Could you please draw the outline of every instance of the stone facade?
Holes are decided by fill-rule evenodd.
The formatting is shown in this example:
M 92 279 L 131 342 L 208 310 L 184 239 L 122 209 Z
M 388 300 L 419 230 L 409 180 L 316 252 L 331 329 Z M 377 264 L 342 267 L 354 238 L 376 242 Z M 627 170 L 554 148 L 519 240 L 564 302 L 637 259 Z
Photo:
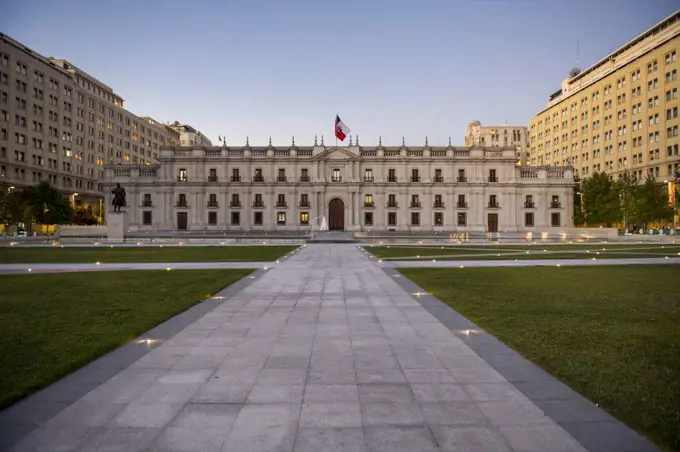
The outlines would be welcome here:
M 528 130 L 526 126 L 508 125 L 498 125 L 484 126 L 479 120 L 474 120 L 469 123 L 466 130 L 465 139 L 465 146 L 509 147 L 515 147 L 518 153 L 520 164 L 525 165 L 527 160 L 528 150 L 527 146 L 528 140 Z
M 157 165 L 106 165 L 107 205 L 111 202 L 111 189 L 119 182 L 126 189 L 130 231 L 213 230 L 275 230 L 288 231 L 309 230 L 322 215 L 327 217 L 331 228 L 355 231 L 427 231 L 440 230 L 466 232 L 480 231 L 519 232 L 573 227 L 573 171 L 571 167 L 517 167 L 516 149 L 512 147 L 489 148 L 479 147 L 409 147 L 359 146 L 327 147 L 322 144 L 313 146 L 259 147 L 162 147 Z

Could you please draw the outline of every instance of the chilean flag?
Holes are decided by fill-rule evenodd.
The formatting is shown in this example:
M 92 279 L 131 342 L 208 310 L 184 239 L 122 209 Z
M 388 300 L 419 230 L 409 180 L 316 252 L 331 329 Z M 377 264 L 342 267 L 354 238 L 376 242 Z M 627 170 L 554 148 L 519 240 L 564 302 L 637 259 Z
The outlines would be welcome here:
M 350 132 L 350 130 L 340 119 L 338 115 L 336 115 L 335 126 L 335 136 L 341 141 L 343 141 Z

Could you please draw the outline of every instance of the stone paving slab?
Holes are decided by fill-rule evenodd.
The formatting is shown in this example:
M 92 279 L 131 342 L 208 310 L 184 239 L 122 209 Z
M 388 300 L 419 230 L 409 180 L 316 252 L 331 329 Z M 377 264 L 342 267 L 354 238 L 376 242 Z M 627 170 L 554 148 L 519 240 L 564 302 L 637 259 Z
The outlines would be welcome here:
M 370 451 L 585 451 L 583 439 L 594 434 L 593 424 L 605 426 L 612 435 L 630 434 L 608 418 L 570 417 L 557 406 L 539 403 L 541 399 L 530 397 L 515 385 L 536 380 L 510 378 L 483 357 L 503 345 L 479 334 L 467 337 L 451 330 L 471 323 L 433 298 L 412 296 L 408 279 L 395 277 L 369 259 L 354 245 L 312 245 L 308 246 L 254 280 L 172 334 L 154 336 L 154 329 L 144 337 L 160 340 L 151 351 L 120 367 L 112 377 L 34 423 L 38 427 L 13 446 L 12 452 L 48 450 L 77 451 L 103 450 L 140 451 Z M 611 442 L 600 439 L 591 450 L 611 451 Z M 548 396 L 552 388 L 547 384 L 535 393 Z M 3 418 L 12 417 L 11 409 L 0 415 L 0 432 Z M 638 441 L 639 450 L 655 450 Z M 560 422 L 578 426 L 569 431 Z M 28 406 L 34 410 L 42 410 L 37 402 Z M 581 414 L 585 406 L 570 405 Z M 509 360 L 512 369 L 522 365 Z M 539 378 L 531 372 L 517 373 Z

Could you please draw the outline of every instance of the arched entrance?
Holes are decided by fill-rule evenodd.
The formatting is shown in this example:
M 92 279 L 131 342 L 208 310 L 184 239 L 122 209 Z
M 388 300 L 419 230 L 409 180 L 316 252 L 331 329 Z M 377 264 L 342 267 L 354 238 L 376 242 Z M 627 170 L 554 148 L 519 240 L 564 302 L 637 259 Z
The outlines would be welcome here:
M 344 202 L 339 198 L 335 198 L 330 201 L 329 206 L 329 219 L 328 217 L 329 230 L 344 230 Z

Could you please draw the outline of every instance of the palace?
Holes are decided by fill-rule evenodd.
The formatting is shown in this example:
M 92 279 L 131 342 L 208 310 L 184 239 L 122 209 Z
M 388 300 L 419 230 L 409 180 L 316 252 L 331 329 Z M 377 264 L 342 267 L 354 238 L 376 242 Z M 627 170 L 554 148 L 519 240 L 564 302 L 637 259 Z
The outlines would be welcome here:
M 528 167 L 518 165 L 516 147 L 483 147 L 426 146 L 360 146 L 358 142 L 347 146 L 325 146 L 323 140 L 313 146 L 287 146 L 220 146 L 162 147 L 155 165 L 105 165 L 107 203 L 111 205 L 113 187 L 119 182 L 127 191 L 126 226 L 129 231 L 226 231 L 233 230 L 302 231 L 317 227 L 320 217 L 326 217 L 331 230 L 365 231 L 537 232 L 573 227 L 573 196 L 574 180 L 572 167 Z

